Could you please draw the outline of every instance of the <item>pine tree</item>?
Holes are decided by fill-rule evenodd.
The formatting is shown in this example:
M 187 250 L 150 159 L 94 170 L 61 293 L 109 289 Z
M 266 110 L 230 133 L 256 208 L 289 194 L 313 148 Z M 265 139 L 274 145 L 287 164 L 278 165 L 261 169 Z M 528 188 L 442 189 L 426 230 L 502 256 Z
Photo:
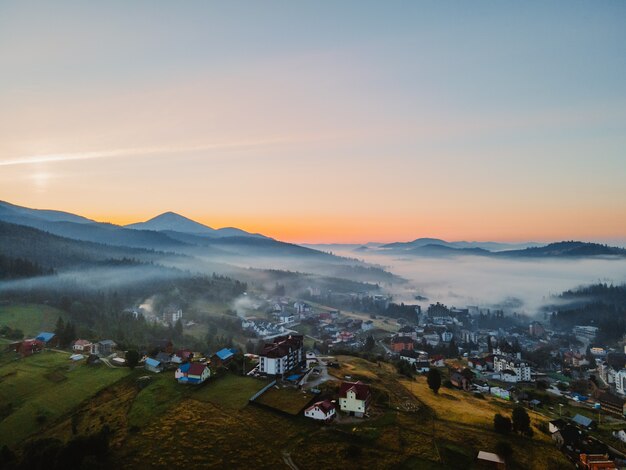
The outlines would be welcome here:
M 430 389 L 437 395 L 439 389 L 441 385 L 441 375 L 438 370 L 434 368 L 430 368 L 427 377 L 427 382 Z

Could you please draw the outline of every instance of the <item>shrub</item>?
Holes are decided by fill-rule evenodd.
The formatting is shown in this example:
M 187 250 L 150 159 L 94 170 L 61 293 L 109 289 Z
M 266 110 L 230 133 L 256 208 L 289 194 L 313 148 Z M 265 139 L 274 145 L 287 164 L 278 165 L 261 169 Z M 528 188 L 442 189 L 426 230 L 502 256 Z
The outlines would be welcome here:
M 494 415 L 494 430 L 501 434 L 508 434 L 511 430 L 512 426 L 511 419 L 502 415 L 498 413 Z

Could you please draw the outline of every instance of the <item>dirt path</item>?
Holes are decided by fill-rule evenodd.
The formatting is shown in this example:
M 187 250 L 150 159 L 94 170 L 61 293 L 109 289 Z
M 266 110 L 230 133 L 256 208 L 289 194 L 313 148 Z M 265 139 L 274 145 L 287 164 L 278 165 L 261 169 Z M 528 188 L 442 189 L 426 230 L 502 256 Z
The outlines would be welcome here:
M 292 459 L 290 453 L 285 450 L 282 453 L 284 463 L 291 469 L 294 470 L 299 470 L 299 469 L 295 464 Z

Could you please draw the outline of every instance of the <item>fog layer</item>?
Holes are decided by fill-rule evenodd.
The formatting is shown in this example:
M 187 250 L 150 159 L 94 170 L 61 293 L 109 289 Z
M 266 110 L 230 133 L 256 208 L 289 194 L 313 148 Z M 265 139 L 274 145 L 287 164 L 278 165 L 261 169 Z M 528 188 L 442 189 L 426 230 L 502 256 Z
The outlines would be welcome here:
M 543 304 L 555 302 L 549 297 L 578 286 L 600 282 L 620 284 L 626 282 L 626 259 L 611 258 L 510 260 L 470 256 L 450 258 L 399 258 L 379 253 L 361 254 L 365 261 L 383 265 L 392 272 L 410 280 L 407 286 L 390 286 L 389 289 L 399 301 L 426 304 L 437 301 L 459 307 L 470 305 L 489 307 L 503 306 L 508 310 L 535 314 Z M 415 294 L 427 297 L 428 301 L 415 301 Z

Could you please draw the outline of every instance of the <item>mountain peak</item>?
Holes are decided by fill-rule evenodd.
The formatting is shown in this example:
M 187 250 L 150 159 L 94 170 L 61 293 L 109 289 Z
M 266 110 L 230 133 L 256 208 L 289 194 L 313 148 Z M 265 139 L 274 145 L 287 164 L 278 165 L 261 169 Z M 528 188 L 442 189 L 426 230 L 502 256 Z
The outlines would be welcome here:
M 167 230 L 195 234 L 204 234 L 213 235 L 216 230 L 172 211 L 168 211 L 158 215 L 146 221 L 127 225 L 126 228 L 144 230 L 163 231 Z

